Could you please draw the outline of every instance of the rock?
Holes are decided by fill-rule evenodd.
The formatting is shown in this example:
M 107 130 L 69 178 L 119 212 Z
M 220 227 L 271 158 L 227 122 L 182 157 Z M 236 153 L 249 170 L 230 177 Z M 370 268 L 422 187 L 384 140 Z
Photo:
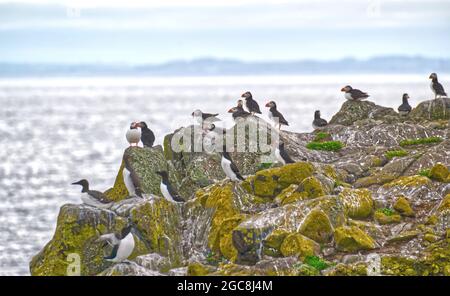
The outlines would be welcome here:
M 130 262 L 126 263 L 120 263 L 112 266 L 107 269 L 99 274 L 101 276 L 163 276 L 163 274 L 159 273 L 159 272 L 147 269 L 133 262 Z
M 418 236 L 420 232 L 416 230 L 412 230 L 414 231 L 406 231 L 387 239 L 387 243 L 388 243 L 407 242 L 417 237 L 419 237 Z
M 348 252 L 355 252 L 361 250 L 370 250 L 375 248 L 375 241 L 367 234 L 356 226 L 348 226 L 350 227 L 342 226 L 344 227 L 339 227 L 335 229 L 334 236 L 336 244 L 337 249 L 341 251 Z
M 341 263 L 324 271 L 324 275 L 331 276 L 366 276 L 368 275 L 367 268 L 367 264 L 363 262 L 359 262 L 357 263 L 348 265 Z
M 395 202 L 393 206 L 393 209 L 400 213 L 402 215 L 408 217 L 412 217 L 415 215 L 414 211 L 411 207 L 408 200 L 403 196 L 399 196 Z
M 350 217 L 356 219 L 363 219 L 368 217 L 372 213 L 373 209 L 373 201 L 371 193 L 368 189 L 355 189 L 345 188 L 338 196 L 342 203 L 345 209 L 346 214 Z
M 281 245 L 280 250 L 281 254 L 285 257 L 293 256 L 297 256 L 300 258 L 304 258 L 307 256 L 311 256 L 316 255 L 320 252 L 320 248 L 319 244 L 308 238 L 298 233 L 293 233 L 286 236 Z
M 190 276 L 204 276 L 209 274 L 215 271 L 216 269 L 215 267 L 209 266 L 196 262 L 195 263 L 191 263 L 187 268 L 187 275 Z
M 441 98 L 439 99 L 431 100 L 422 102 L 418 105 L 411 111 L 410 116 L 413 120 L 419 121 L 430 120 L 440 120 L 438 119 L 449 120 L 450 118 L 450 98 Z
M 368 101 L 346 101 L 342 106 L 340 110 L 334 115 L 330 121 L 330 124 L 337 124 L 349 126 L 359 120 L 369 119 L 380 120 L 380 119 L 386 122 L 391 122 L 398 121 L 398 115 L 392 108 L 388 108 L 376 105 L 372 102 Z
M 387 215 L 386 211 L 385 211 L 378 209 L 380 210 L 375 211 L 374 216 L 375 221 L 380 224 L 382 225 L 386 224 L 399 223 L 401 220 L 401 216 L 397 214 L 389 212 L 388 213 Z
M 430 171 L 430 178 L 437 181 L 442 182 L 449 182 L 450 171 L 449 170 L 446 166 L 441 163 L 439 163 L 432 167 L 432 168 Z
M 273 231 L 263 240 L 263 250 L 264 254 L 274 257 L 278 257 L 283 255 L 282 254 L 280 250 L 282 244 L 284 240 L 290 233 L 287 231 L 283 229 L 277 229 Z

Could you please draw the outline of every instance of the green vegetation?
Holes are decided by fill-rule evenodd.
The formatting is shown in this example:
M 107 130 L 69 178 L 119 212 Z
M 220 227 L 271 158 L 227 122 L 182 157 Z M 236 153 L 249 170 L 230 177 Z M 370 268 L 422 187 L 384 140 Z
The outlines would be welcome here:
M 438 136 L 434 137 L 431 137 L 415 139 L 410 139 L 404 140 L 400 142 L 400 146 L 404 147 L 406 146 L 417 145 L 426 144 L 430 144 L 439 143 L 443 141 L 444 140 L 440 137 L 436 137 Z
M 306 147 L 311 150 L 315 150 L 332 151 L 337 151 L 341 150 L 344 146 L 344 144 L 342 142 L 338 141 L 318 142 L 317 142 L 314 141 L 307 144 Z
M 378 209 L 378 211 L 382 212 L 382 213 L 387 216 L 391 216 L 396 212 L 393 209 L 389 208 L 381 208 L 383 209 Z
M 327 139 L 331 139 L 331 135 L 327 133 L 323 132 L 318 132 L 315 137 L 314 140 L 314 142 L 321 142 L 326 140 Z
M 432 170 L 428 169 L 424 169 L 420 170 L 418 174 L 421 176 L 428 177 L 429 179 L 431 175 L 430 172 Z
M 391 159 L 395 157 L 403 157 L 408 155 L 408 152 L 404 150 L 390 150 L 392 151 L 387 151 L 385 152 L 385 156 L 389 159 Z
M 257 171 L 264 170 L 270 168 L 272 165 L 272 163 L 260 163 L 257 169 Z
M 306 256 L 305 260 L 304 258 L 304 263 L 305 263 L 310 266 L 311 266 L 320 271 L 325 269 L 329 267 L 330 265 L 318 256 Z

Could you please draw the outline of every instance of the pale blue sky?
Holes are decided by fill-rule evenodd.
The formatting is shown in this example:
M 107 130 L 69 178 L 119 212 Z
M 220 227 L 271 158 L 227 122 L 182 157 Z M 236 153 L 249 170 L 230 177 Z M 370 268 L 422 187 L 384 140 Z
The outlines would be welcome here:
M 176 59 L 191 59 L 203 57 L 229 58 L 251 61 L 305 59 L 329 60 L 347 57 L 364 58 L 383 55 L 419 55 L 430 57 L 450 58 L 450 0 L 413 1 L 387 0 L 347 0 L 341 1 L 323 0 L 281 0 L 277 1 L 235 0 L 222 1 L 204 0 L 137 0 L 133 1 L 103 0 L 54 1 L 48 0 L 10 1 L 0 0 L 0 62 L 67 63 L 160 63 Z

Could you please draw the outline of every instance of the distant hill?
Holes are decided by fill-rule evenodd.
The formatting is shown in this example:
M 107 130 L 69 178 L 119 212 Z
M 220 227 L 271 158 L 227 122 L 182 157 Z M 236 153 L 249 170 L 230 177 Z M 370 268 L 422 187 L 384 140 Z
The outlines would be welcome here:
M 136 65 L 81 64 L 77 65 L 29 64 L 0 63 L 0 77 L 69 76 L 123 76 L 127 75 L 134 76 L 203 76 L 226 75 L 276 75 L 319 74 L 360 73 L 368 74 L 383 73 L 396 74 L 407 73 L 411 74 L 418 73 L 442 72 L 450 73 L 450 59 L 437 59 L 421 57 L 391 56 L 386 56 L 360 60 L 350 58 L 331 61 L 304 60 L 292 61 L 243 62 L 238 60 L 205 58 L 188 61 L 179 60 L 157 65 L 150 64 Z

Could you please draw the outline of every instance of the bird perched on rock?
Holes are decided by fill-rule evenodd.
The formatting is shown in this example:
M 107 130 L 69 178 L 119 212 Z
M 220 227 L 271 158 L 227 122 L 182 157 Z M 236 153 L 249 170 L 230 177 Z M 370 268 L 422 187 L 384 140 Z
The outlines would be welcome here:
M 144 147 L 153 147 L 153 145 L 155 141 L 155 136 L 152 130 L 150 130 L 145 122 L 141 121 L 142 122 L 136 123 L 137 127 L 141 128 L 141 140 L 143 144 Z
M 403 116 L 405 116 L 409 114 L 411 112 L 412 108 L 409 104 L 408 100 L 409 98 L 409 96 L 406 92 L 402 97 L 402 103 L 398 108 L 399 114 Z
M 429 79 L 432 79 L 431 85 L 430 86 L 432 90 L 435 95 L 435 100 L 438 96 L 441 97 L 447 97 L 447 95 L 442 85 L 438 82 L 438 78 L 436 73 L 431 73 L 429 77 Z
M 126 138 L 130 145 L 131 146 L 137 146 L 139 142 L 141 139 L 141 132 L 138 128 L 138 124 L 136 122 L 132 122 L 130 125 L 130 127 L 126 134 Z
M 326 120 L 321 118 L 320 110 L 316 110 L 314 114 L 314 119 L 312 125 L 314 129 L 318 129 L 326 126 L 329 123 Z
M 279 141 L 277 148 L 275 150 L 275 154 L 277 161 L 283 164 L 295 163 L 295 162 L 288 154 L 285 149 L 284 144 L 285 146 L 284 142 Z
M 281 113 L 277 110 L 277 106 L 275 102 L 273 101 L 269 101 L 265 106 L 269 108 L 269 118 L 276 124 L 278 124 L 278 128 L 281 129 L 281 125 L 285 125 L 287 126 L 289 125 L 287 121 Z
M 358 89 L 353 89 L 349 84 L 341 89 L 342 92 L 345 92 L 345 98 L 348 100 L 358 101 L 361 100 L 368 98 L 369 96 L 368 94 Z
M 179 195 L 174 188 L 170 183 L 169 178 L 167 171 L 157 171 L 156 173 L 161 176 L 162 179 L 160 185 L 160 190 L 162 194 L 165 199 L 171 202 L 185 202 L 185 200 L 181 197 Z
M 244 119 L 250 116 L 251 114 L 243 109 L 243 102 L 242 100 L 238 100 L 238 105 L 228 110 L 228 113 L 232 113 L 233 120 L 236 121 L 239 119 Z
M 133 169 L 132 169 L 130 161 L 130 155 L 126 153 L 125 153 L 123 158 L 124 162 L 124 167 L 122 171 L 123 178 L 125 186 L 130 196 L 137 196 L 142 197 L 142 193 L 140 189 L 140 181 Z
M 252 115 L 256 113 L 258 114 L 262 114 L 261 113 L 258 103 L 254 100 L 253 99 L 252 94 L 248 91 L 241 95 L 245 100 L 245 103 L 246 107 L 248 110 Z
M 87 180 L 85 179 L 80 180 L 80 181 L 72 183 L 72 185 L 81 185 L 82 187 L 82 191 L 80 191 L 84 194 L 81 196 L 81 201 L 82 199 L 83 203 L 94 207 L 101 208 L 110 208 L 113 203 L 113 201 L 106 196 L 106 195 L 99 191 L 89 189 L 89 184 Z
M 100 236 L 97 240 L 99 242 L 105 242 L 105 247 L 107 243 L 113 247 L 110 255 L 105 257 L 103 259 L 116 263 L 122 262 L 128 258 L 132 253 L 134 249 L 135 245 L 134 238 L 132 232 L 132 226 L 128 225 L 121 230 L 120 233 L 111 233 Z
M 235 181 L 244 180 L 239 171 L 239 170 L 235 164 L 232 160 L 230 155 L 226 150 L 224 146 L 224 149 L 222 153 L 221 164 L 223 170 L 226 175 L 231 181 Z
M 191 113 L 197 123 L 201 125 L 203 124 L 203 121 L 212 122 L 220 121 L 220 119 L 216 117 L 220 114 L 216 113 L 217 114 L 208 113 L 204 113 L 200 110 L 198 109 Z

